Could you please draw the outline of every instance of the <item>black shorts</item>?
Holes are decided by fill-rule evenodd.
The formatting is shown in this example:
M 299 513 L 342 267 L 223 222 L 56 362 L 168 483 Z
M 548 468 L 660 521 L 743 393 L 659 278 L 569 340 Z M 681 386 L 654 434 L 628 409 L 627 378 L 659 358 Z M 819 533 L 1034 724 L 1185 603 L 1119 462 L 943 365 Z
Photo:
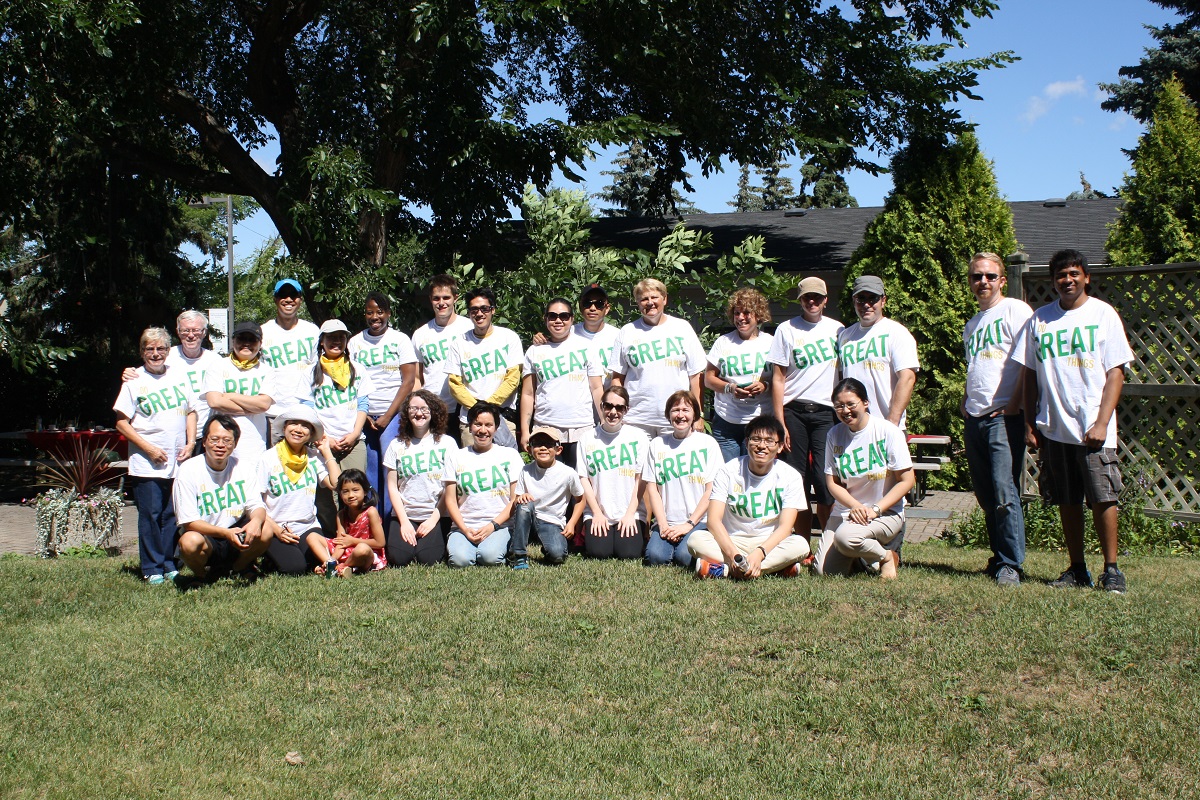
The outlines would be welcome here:
M 1052 505 L 1073 505 L 1117 502 L 1123 487 L 1115 448 L 1090 449 L 1081 444 L 1063 443 L 1043 437 L 1043 444 L 1039 458 L 1039 488 L 1043 501 Z

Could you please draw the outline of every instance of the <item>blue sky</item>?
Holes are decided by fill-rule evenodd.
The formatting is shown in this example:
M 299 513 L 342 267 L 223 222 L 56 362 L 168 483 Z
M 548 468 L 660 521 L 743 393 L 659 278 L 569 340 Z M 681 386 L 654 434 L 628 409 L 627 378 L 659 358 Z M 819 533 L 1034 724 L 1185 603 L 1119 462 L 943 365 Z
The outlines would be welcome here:
M 1002 69 L 984 72 L 976 92 L 983 100 L 959 103 L 964 118 L 974 123 L 984 154 L 993 161 L 1000 190 L 1009 200 L 1037 200 L 1063 196 L 1079 188 L 1080 170 L 1097 190 L 1111 192 L 1120 185 L 1130 164 L 1122 150 L 1134 147 L 1143 128 L 1130 116 L 1102 111 L 1100 104 L 1104 97 L 1097 84 L 1116 80 L 1119 67 L 1135 64 L 1153 41 L 1143 25 L 1161 26 L 1178 18 L 1147 0 L 1000 0 L 1000 8 L 988 19 L 976 20 L 966 32 L 966 58 L 1011 49 L 1022 59 Z M 727 202 L 736 194 L 737 164 L 728 164 L 725 171 L 704 180 L 694 168 L 692 201 L 707 212 L 730 212 Z M 855 172 L 848 175 L 851 192 L 862 206 L 881 205 L 892 184 L 889 176 Z M 275 231 L 269 219 L 261 212 L 236 227 L 239 261 Z M 582 173 L 587 181 L 582 188 L 561 179 L 559 185 L 599 192 L 610 180 L 599 173 L 610 168 L 612 158 L 620 148 L 602 152 Z M 274 152 L 256 154 L 273 162 Z

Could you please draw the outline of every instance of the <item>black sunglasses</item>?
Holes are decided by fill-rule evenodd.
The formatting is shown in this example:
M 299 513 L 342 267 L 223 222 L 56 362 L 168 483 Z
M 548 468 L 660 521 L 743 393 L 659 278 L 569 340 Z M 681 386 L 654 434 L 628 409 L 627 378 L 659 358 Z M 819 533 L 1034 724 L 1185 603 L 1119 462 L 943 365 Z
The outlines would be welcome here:
M 545 319 L 548 321 L 570 321 L 573 317 L 573 312 L 545 312 Z

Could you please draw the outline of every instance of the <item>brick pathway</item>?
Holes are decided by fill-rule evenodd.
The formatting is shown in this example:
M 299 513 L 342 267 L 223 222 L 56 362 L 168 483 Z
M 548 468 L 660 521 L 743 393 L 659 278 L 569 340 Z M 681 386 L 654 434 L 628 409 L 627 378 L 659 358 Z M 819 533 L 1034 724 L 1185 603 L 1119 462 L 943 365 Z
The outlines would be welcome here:
M 972 493 L 930 491 L 920 506 L 909 509 L 906 529 L 905 542 L 916 543 L 939 537 L 955 516 L 968 513 L 977 506 Z M 34 553 L 36 538 L 34 508 L 17 504 L 0 504 L 0 554 L 12 552 L 26 554 Z M 137 556 L 136 509 L 131 505 L 124 508 L 122 514 L 122 550 L 124 554 Z

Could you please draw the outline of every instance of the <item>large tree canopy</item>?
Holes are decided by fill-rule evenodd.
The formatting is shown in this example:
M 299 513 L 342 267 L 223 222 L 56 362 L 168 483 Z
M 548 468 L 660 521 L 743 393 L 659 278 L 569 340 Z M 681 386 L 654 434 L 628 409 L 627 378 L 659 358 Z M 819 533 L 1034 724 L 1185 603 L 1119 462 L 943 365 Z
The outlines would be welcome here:
M 136 174 L 153 175 L 186 193 L 237 194 L 255 198 L 271 217 L 292 254 L 309 262 L 317 285 L 334 286 L 340 270 L 383 265 L 390 232 L 426 227 L 435 247 L 458 248 L 466 237 L 508 216 L 527 182 L 546 186 L 556 166 L 569 172 L 597 144 L 643 140 L 665 194 L 682 179 L 686 159 L 695 159 L 707 173 L 726 155 L 744 163 L 767 163 L 781 153 L 827 153 L 845 166 L 875 167 L 854 152 L 886 152 L 911 132 L 962 127 L 951 101 L 971 94 L 978 71 L 1011 60 L 1008 54 L 948 62 L 944 55 L 973 17 L 988 16 L 993 0 L 747 2 L 499 0 L 10 0 L 0 11 L 0 112 L 6 123 L 0 142 L 0 226 L 35 227 L 40 198 L 29 191 L 42 160 L 62 146 L 87 147 Z M 565 109 L 563 120 L 532 120 L 533 108 L 546 101 Z M 279 147 L 278 163 L 262 164 L 254 155 L 273 135 Z

